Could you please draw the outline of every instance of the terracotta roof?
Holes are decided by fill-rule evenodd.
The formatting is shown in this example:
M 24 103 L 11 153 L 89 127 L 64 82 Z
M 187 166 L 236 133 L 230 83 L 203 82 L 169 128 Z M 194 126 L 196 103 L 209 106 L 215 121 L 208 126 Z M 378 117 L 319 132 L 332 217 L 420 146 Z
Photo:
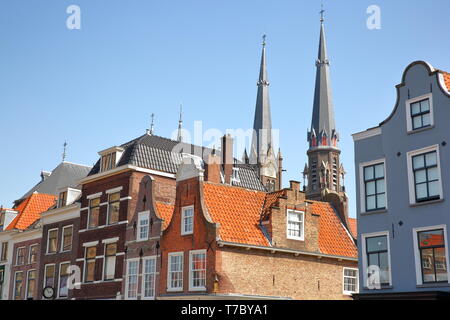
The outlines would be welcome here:
M 170 222 L 173 214 L 174 209 L 174 205 L 169 204 L 161 202 L 157 202 L 155 203 L 158 213 L 163 220 L 164 218 L 164 221 L 162 229 L 165 230 Z
M 204 182 L 204 200 L 209 214 L 213 221 L 220 224 L 219 233 L 220 239 L 224 241 L 246 244 L 269 246 L 270 244 L 268 240 L 263 233 L 259 226 L 260 215 L 266 196 L 265 192 L 258 191 L 224 185 L 216 184 Z
M 351 257 L 357 257 L 357 249 L 353 240 L 341 222 L 337 214 L 330 203 L 314 201 L 310 207 L 313 213 L 320 215 L 319 222 L 319 248 L 321 253 L 332 255 Z
M 447 88 L 447 90 L 449 90 L 450 92 L 450 73 L 442 71 L 442 73 L 444 77 L 444 81 Z
M 349 221 L 349 225 L 350 231 L 354 238 L 357 238 L 357 220 L 354 218 L 350 218 L 348 219 Z
M 54 205 L 57 197 L 53 195 L 34 193 L 21 202 L 19 206 L 14 209 L 18 214 L 15 219 L 11 222 L 5 230 L 9 230 L 16 229 L 24 230 L 40 218 L 40 213 L 47 211 L 50 207 Z

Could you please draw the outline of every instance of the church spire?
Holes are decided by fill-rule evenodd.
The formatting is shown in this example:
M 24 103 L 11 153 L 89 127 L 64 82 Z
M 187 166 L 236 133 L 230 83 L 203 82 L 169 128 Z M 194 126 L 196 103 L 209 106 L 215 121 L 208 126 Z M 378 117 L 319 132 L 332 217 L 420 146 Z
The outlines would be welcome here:
M 266 35 L 263 35 L 262 51 L 259 78 L 257 84 L 258 88 L 257 93 L 257 98 L 255 110 L 253 130 L 252 146 L 250 150 L 250 162 L 254 164 L 260 164 L 264 162 L 267 155 L 267 153 L 272 145 L 272 131 L 271 116 L 269 94 L 269 84 L 266 65 Z
M 320 37 L 318 53 L 318 57 L 316 61 L 316 77 L 311 130 L 308 134 L 308 138 L 310 149 L 321 146 L 337 147 L 338 136 L 335 125 L 331 84 L 330 73 L 329 68 L 330 64 L 328 59 L 324 27 L 324 20 L 323 15 L 324 11 L 323 8 L 320 12 L 321 16 Z
M 182 142 L 183 138 L 182 133 L 182 104 L 180 104 L 179 120 L 178 127 L 177 140 L 178 142 Z

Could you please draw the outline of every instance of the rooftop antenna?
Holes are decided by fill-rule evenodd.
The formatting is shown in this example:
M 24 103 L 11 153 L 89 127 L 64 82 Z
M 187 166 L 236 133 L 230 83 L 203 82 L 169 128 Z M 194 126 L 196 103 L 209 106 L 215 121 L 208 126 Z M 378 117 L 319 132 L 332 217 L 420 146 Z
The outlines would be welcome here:
M 68 145 L 66 141 L 65 141 L 63 145 L 62 161 L 63 163 L 65 160 L 67 155 L 66 153 L 67 145 Z
M 150 128 L 148 132 L 149 135 L 153 135 L 154 131 L 154 113 L 152 113 L 151 116 L 151 124 Z

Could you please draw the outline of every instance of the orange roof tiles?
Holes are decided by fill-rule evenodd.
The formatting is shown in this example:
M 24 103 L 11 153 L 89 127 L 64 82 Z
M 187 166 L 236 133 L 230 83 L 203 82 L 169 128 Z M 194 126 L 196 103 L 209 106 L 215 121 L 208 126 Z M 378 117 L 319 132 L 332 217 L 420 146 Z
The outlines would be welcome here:
M 351 233 L 354 238 L 357 238 L 357 220 L 354 218 L 350 218 L 348 219 L 349 221 L 349 228 Z
M 447 88 L 447 90 L 449 90 L 450 92 L 450 73 L 444 72 L 442 72 L 442 73 L 444 77 L 444 81 Z
M 213 221 L 220 224 L 219 233 L 220 239 L 224 241 L 246 244 L 269 246 L 270 244 L 268 240 L 264 235 L 259 227 L 260 215 L 266 196 L 265 192 L 251 190 L 235 187 L 204 182 L 204 200 L 209 214 Z
M 19 213 L 14 220 L 10 223 L 6 229 L 7 230 L 17 229 L 24 230 L 40 218 L 40 213 L 47 211 L 50 207 L 54 205 L 56 200 L 56 196 L 52 195 L 33 193 L 27 198 L 19 204 L 19 206 L 13 209 Z
M 310 206 L 311 210 L 316 214 L 320 215 L 319 224 L 319 248 L 321 253 L 332 255 L 351 257 L 357 258 L 357 249 L 355 244 L 345 227 L 342 224 L 337 214 L 330 203 L 314 201 Z
M 162 229 L 165 230 L 169 224 L 171 220 L 173 213 L 174 209 L 174 205 L 169 204 L 161 202 L 157 202 L 155 203 L 156 207 L 156 211 L 157 210 L 159 215 L 164 221 Z

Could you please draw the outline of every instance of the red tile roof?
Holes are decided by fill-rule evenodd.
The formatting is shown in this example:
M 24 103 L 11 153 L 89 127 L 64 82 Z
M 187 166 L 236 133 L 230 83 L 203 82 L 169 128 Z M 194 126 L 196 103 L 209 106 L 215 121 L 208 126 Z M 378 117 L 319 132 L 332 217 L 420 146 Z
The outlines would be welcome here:
M 332 255 L 351 257 L 357 258 L 357 249 L 355 243 L 346 229 L 341 222 L 337 214 L 330 203 L 314 201 L 310 207 L 313 213 L 320 215 L 319 224 L 319 248 L 321 253 Z
M 450 73 L 442 71 L 442 73 L 444 77 L 444 81 L 447 88 L 447 90 L 449 90 L 450 92 Z
M 266 238 L 259 225 L 261 214 L 268 208 L 278 202 L 278 197 L 285 195 L 283 190 L 272 193 L 268 193 L 224 185 L 204 182 L 204 200 L 209 214 L 213 221 L 220 224 L 219 233 L 220 239 L 224 241 L 246 244 L 266 246 L 270 246 L 269 240 Z M 319 248 L 321 253 L 325 254 L 357 258 L 357 250 L 352 238 L 341 222 L 337 214 L 330 203 L 313 201 L 310 205 L 312 212 L 320 216 L 319 221 Z
M 354 238 L 357 238 L 357 220 L 354 218 L 350 218 L 348 219 L 349 221 L 349 227 L 350 231 Z
M 20 205 L 14 209 L 18 214 L 14 220 L 9 224 L 6 230 L 10 230 L 15 229 L 24 230 L 40 218 L 40 213 L 47 211 L 50 207 L 54 205 L 57 197 L 53 195 L 33 193 L 30 196 L 20 203 Z
M 220 239 L 224 241 L 246 244 L 269 246 L 269 242 L 262 232 L 259 226 L 260 216 L 261 212 L 266 196 L 265 192 L 250 190 L 232 186 L 209 183 L 204 182 L 204 200 L 209 214 L 213 221 L 220 224 L 219 233 Z
M 157 210 L 159 215 L 164 221 L 162 228 L 164 230 L 166 229 L 170 222 L 173 214 L 174 209 L 174 205 L 169 204 L 161 202 L 157 202 L 155 203 L 156 207 L 156 211 Z

